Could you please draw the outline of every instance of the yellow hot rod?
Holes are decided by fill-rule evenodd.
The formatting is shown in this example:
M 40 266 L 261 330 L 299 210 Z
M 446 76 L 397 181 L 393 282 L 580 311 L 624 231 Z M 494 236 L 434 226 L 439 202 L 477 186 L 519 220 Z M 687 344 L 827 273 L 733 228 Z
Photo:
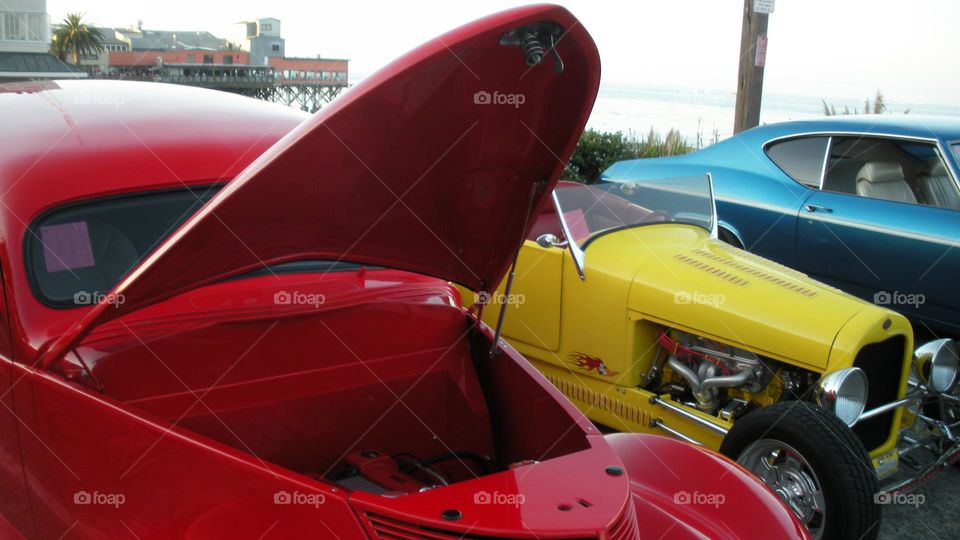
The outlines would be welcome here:
M 654 181 L 589 185 L 562 182 L 554 192 L 553 204 L 540 215 L 521 248 L 514 269 L 498 290 L 473 294 L 484 318 L 592 420 L 614 430 L 660 433 L 719 450 L 753 472 L 787 502 L 817 538 L 871 538 L 877 535 L 881 502 L 949 464 L 960 447 L 953 433 L 957 421 L 940 407 L 952 408 L 959 369 L 956 349 L 950 340 L 936 340 L 913 351 L 913 335 L 908 320 L 895 312 L 869 304 L 780 265 L 720 242 L 710 175 Z

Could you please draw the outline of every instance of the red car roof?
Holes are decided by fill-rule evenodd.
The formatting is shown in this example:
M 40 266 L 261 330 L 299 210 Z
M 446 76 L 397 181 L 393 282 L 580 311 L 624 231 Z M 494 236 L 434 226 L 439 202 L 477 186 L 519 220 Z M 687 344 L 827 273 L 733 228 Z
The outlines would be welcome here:
M 44 306 L 33 297 L 23 269 L 23 247 L 28 225 L 43 211 L 69 202 L 121 193 L 228 181 L 274 143 L 310 115 L 297 110 L 236 95 L 182 86 L 141 82 L 101 81 L 55 81 L 0 85 L 0 107 L 4 118 L 0 141 L 0 261 L 7 281 L 8 305 L 15 331 L 34 349 L 77 319 L 85 308 L 58 310 Z

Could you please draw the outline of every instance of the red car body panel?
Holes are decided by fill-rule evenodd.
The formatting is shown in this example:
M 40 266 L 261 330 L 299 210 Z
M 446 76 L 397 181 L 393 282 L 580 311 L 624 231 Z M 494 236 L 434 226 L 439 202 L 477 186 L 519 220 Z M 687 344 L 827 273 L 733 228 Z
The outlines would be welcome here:
M 316 179 L 283 159 L 336 118 L 390 125 L 384 114 L 397 114 L 431 133 L 422 144 L 442 156 L 450 107 L 470 107 L 477 83 L 450 65 L 422 80 L 415 72 L 435 65 L 436 43 L 411 54 L 373 80 L 388 86 L 397 78 L 425 83 L 447 74 L 454 87 L 408 86 L 403 94 L 368 86 L 286 136 L 303 115 L 266 104 L 213 92 L 145 83 L 51 83 L 7 87 L 0 91 L 0 107 L 15 128 L 1 135 L 0 183 L 6 193 L 0 217 L 0 266 L 5 296 L 0 315 L 0 526 L 28 538 L 565 538 L 683 538 L 808 537 L 779 499 L 726 459 L 659 436 L 604 436 L 508 345 L 490 359 L 492 332 L 464 309 L 454 287 L 425 273 L 480 286 L 497 284 L 517 247 L 533 181 L 542 181 L 547 193 L 559 174 L 561 158 L 568 155 L 586 116 L 585 108 L 565 120 L 522 115 L 529 129 L 488 125 L 450 158 L 470 160 L 469 151 L 505 168 L 495 184 L 510 193 L 494 215 L 475 220 L 424 207 L 440 203 L 471 213 L 486 209 L 481 179 L 447 178 L 467 188 L 456 194 L 430 173 L 427 185 L 444 196 L 417 194 L 408 204 L 436 221 L 457 258 L 435 241 L 428 250 L 410 246 L 408 237 L 431 242 L 407 217 L 393 216 L 396 235 L 379 231 L 355 253 L 341 242 L 366 226 L 356 202 L 372 189 L 374 207 L 384 211 L 382 185 L 358 170 L 355 156 L 342 153 L 327 166 L 355 173 L 361 185 L 348 193 L 330 192 L 358 215 L 344 215 L 334 206 L 297 206 L 300 190 L 319 190 L 301 182 L 275 199 L 269 189 L 247 192 L 274 164 L 301 181 Z M 203 239 L 230 242 L 209 219 L 198 218 L 138 273 L 127 308 L 111 314 L 101 306 L 56 309 L 37 300 L 26 277 L 25 242 L 35 218 L 51 208 L 90 198 L 222 181 L 238 176 L 250 185 L 230 184 L 216 208 L 245 234 L 241 237 L 273 263 L 294 258 L 344 258 L 399 267 L 220 279 L 251 268 L 247 260 Z M 349 452 L 367 448 L 428 457 L 452 450 L 495 457 L 496 470 L 482 475 L 453 463 L 442 468 L 454 483 L 419 493 L 390 498 L 341 486 L 329 476 Z M 565 97 L 592 100 L 597 70 L 592 42 L 569 12 L 553 6 L 536 6 L 498 14 L 450 33 L 441 40 L 463 58 L 486 58 L 481 49 L 494 47 L 496 63 L 523 62 L 516 47 L 501 58 L 496 39 L 506 29 L 549 19 L 569 28 L 582 54 L 567 50 L 568 72 L 586 81 Z M 289 201 L 305 225 L 341 227 L 329 247 L 316 243 L 315 231 L 293 233 L 280 251 L 269 251 L 286 237 L 269 228 L 263 240 L 236 216 L 240 211 L 265 212 L 269 222 L 287 217 L 274 205 Z M 379 168 L 396 165 L 387 185 L 401 192 L 414 184 L 403 160 L 424 164 L 405 142 L 388 155 L 371 157 Z M 730 502 L 721 510 L 671 504 L 677 493 L 700 487 L 722 491 Z M 502 92 L 521 87 L 547 100 L 553 86 L 531 72 L 531 83 L 500 81 L 495 70 L 478 60 L 477 72 Z M 278 305 L 275 295 L 290 290 L 324 297 L 320 305 Z M 427 111 L 431 102 L 443 104 L 437 120 L 417 124 L 405 110 Z M 351 140 L 377 131 L 336 124 Z M 314 209 L 332 211 L 336 224 L 311 220 Z M 504 230 L 482 232 L 479 223 L 492 221 Z M 362 104 L 377 114 L 350 113 Z M 456 90 L 457 98 L 431 90 Z

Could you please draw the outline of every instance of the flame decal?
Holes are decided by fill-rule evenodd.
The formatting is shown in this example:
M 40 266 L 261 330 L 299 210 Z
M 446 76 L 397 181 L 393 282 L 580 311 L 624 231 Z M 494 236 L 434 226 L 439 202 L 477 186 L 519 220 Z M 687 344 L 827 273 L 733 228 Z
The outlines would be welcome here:
M 600 375 L 610 377 L 618 375 L 619 372 L 609 370 L 606 365 L 601 359 L 579 352 L 574 352 L 569 355 L 570 363 L 581 370 L 588 371 L 594 371 Z

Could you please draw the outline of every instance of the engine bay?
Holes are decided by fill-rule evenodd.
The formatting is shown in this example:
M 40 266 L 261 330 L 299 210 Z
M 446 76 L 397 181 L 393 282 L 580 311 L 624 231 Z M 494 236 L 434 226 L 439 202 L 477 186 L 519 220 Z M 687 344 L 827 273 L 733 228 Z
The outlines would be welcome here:
M 786 397 L 802 395 L 818 379 L 816 374 L 803 371 L 757 354 L 703 337 L 675 330 L 661 329 L 657 337 L 663 354 L 652 364 L 644 386 L 662 393 L 669 393 L 674 400 L 726 420 L 742 416 L 754 406 L 769 405 Z
M 422 459 L 410 454 L 404 453 L 391 455 L 374 449 L 366 449 L 349 453 L 331 472 L 324 477 L 316 478 L 331 482 L 352 491 L 361 491 L 392 498 L 426 491 L 468 479 L 487 474 L 493 471 L 494 465 L 489 457 L 467 452 L 450 452 Z

